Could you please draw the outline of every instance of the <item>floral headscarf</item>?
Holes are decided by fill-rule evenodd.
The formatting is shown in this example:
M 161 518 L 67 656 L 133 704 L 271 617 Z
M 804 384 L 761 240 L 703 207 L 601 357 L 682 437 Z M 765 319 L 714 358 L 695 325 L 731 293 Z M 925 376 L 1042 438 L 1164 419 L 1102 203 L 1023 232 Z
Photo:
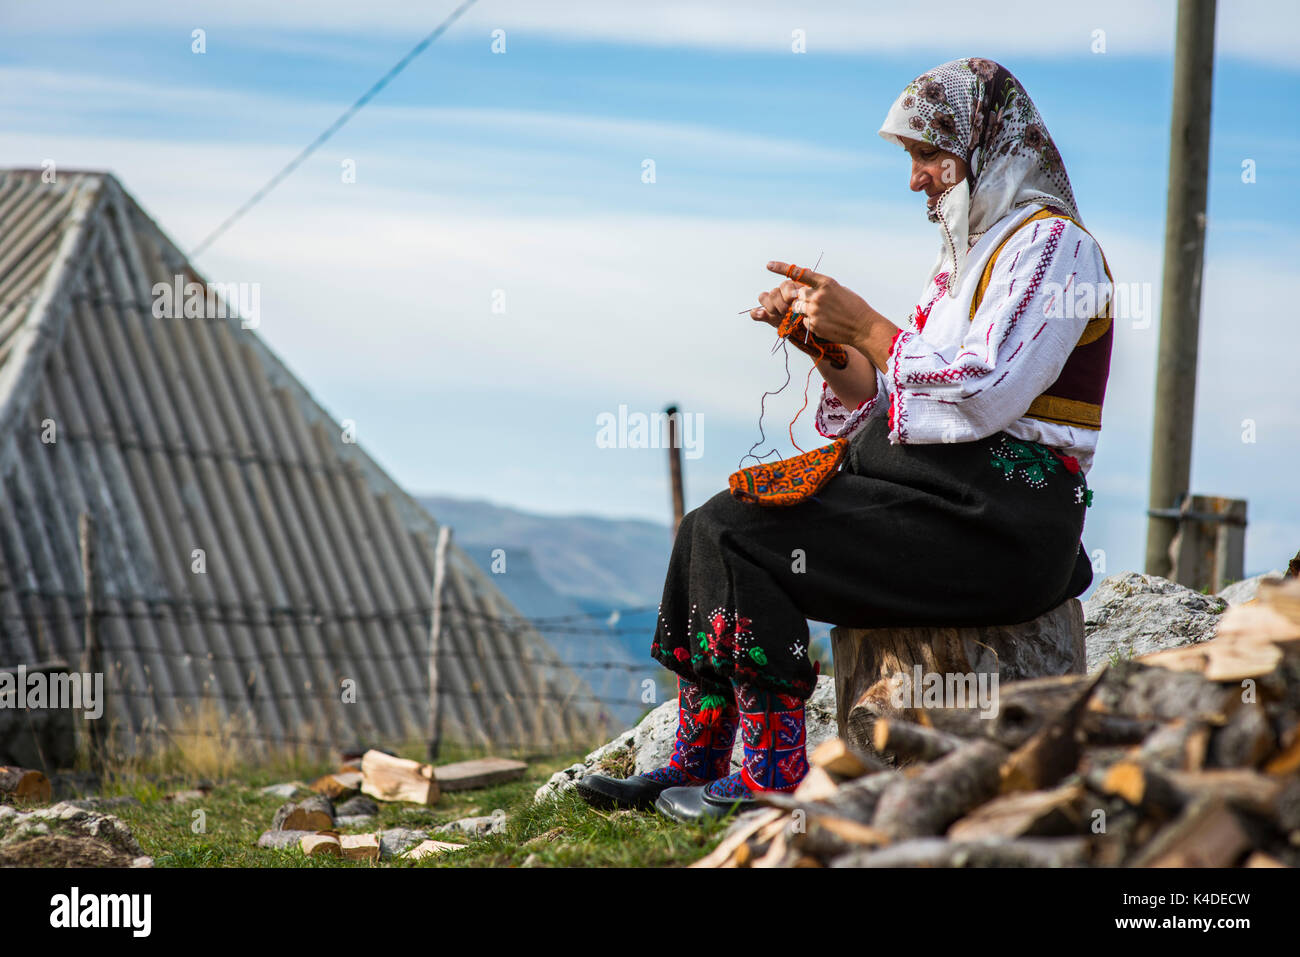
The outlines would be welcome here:
M 1038 112 L 1022 85 L 1003 66 L 984 58 L 963 58 L 940 65 L 911 81 L 892 106 L 878 134 L 901 146 L 900 137 L 922 140 L 961 157 L 968 165 L 967 177 L 943 193 L 928 216 L 942 227 L 943 245 L 931 279 L 950 262 L 949 295 L 954 296 L 969 247 L 1010 212 L 1027 204 L 1058 206 L 1082 224 L 1063 161 Z

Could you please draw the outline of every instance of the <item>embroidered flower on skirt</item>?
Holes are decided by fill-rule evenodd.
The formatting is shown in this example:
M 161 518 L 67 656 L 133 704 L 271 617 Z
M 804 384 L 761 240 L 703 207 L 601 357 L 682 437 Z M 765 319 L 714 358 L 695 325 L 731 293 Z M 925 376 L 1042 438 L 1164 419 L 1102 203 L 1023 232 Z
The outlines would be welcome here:
M 1056 449 L 1034 442 L 1016 439 L 1003 432 L 996 446 L 990 450 L 990 465 L 1001 470 L 1005 479 L 1019 478 L 1032 488 L 1044 488 L 1048 483 L 1048 476 L 1055 473 L 1060 469 L 1077 477 L 1080 483 L 1076 488 L 1075 501 L 1089 507 L 1092 503 L 1092 491 L 1086 487 L 1086 479 L 1076 458 L 1062 454 Z

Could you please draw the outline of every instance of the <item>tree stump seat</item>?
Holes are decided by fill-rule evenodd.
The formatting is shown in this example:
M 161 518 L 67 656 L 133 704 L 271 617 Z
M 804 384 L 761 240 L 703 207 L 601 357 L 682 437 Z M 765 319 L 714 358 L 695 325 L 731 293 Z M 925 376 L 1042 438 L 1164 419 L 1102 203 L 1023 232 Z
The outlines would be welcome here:
M 830 631 L 839 735 L 855 747 L 874 754 L 871 738 L 876 718 L 902 716 L 923 693 L 915 682 L 918 665 L 924 682 L 933 687 L 937 679 L 952 689 L 973 689 L 981 679 L 991 689 L 991 676 L 996 674 L 998 683 L 1032 678 L 1086 673 L 1086 655 L 1083 610 L 1078 598 L 1072 598 L 1036 618 L 1019 624 L 970 627 L 929 626 L 869 629 L 836 627 Z

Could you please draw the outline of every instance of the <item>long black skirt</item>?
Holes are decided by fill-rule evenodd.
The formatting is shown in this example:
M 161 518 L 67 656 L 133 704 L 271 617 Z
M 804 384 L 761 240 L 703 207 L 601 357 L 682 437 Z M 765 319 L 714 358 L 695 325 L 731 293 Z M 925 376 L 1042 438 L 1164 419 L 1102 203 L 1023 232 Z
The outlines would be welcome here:
M 815 687 L 816 671 L 809 654 L 807 619 L 851 627 L 1012 624 L 1032 619 L 1088 588 L 1093 570 L 1080 541 L 1090 494 L 1077 464 L 1036 443 L 1016 439 L 1002 432 L 974 442 L 891 446 L 885 417 L 872 417 L 853 435 L 843 467 L 816 497 L 792 507 L 774 507 L 742 502 L 725 490 L 683 517 L 672 551 L 650 655 L 666 667 L 704 688 L 720 692 L 734 680 L 806 699 Z

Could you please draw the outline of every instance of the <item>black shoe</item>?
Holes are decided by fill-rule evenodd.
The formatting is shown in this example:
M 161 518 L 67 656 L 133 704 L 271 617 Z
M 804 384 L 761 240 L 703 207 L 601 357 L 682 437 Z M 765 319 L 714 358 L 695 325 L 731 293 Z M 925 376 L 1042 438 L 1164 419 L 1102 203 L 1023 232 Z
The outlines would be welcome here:
M 706 785 L 691 787 L 673 787 L 665 789 L 659 796 L 654 806 L 661 813 L 671 819 L 682 822 L 693 822 L 708 818 L 721 818 L 733 813 L 741 814 L 759 807 L 759 803 L 751 798 L 720 799 L 705 793 Z
M 624 779 L 617 779 L 601 774 L 588 774 L 576 782 L 576 788 L 583 799 L 590 805 L 597 808 L 620 808 L 649 809 L 662 792 L 674 785 L 658 782 L 643 776 L 635 776 Z

